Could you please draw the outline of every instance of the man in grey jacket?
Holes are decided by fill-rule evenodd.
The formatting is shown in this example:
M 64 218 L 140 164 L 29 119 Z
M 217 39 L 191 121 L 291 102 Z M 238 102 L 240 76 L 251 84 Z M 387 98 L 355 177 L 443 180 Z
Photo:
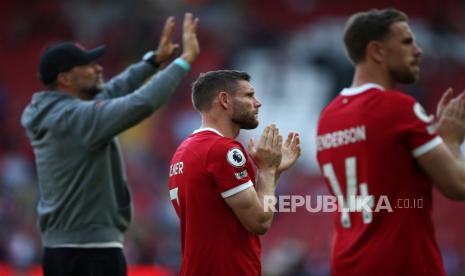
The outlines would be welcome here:
M 182 40 L 183 51 L 181 56 L 168 65 L 178 46 L 172 43 L 171 37 L 174 26 L 174 18 L 167 19 L 156 54 L 146 55 L 143 61 L 134 64 L 104 85 L 102 78 L 102 68 L 95 60 L 103 54 L 104 46 L 89 51 L 74 43 L 62 43 L 47 49 L 41 57 L 40 66 L 40 77 L 47 89 L 34 94 L 21 119 L 21 124 L 25 128 L 34 150 L 39 183 L 38 223 L 42 236 L 44 251 L 42 264 L 45 275 L 126 275 L 127 268 L 123 252 L 123 235 L 131 219 L 131 203 L 124 166 L 116 135 L 135 125 L 153 113 L 169 99 L 199 53 L 196 31 L 198 19 L 188 13 L 184 16 Z M 160 65 L 165 67 L 144 84 L 145 80 L 153 75 Z

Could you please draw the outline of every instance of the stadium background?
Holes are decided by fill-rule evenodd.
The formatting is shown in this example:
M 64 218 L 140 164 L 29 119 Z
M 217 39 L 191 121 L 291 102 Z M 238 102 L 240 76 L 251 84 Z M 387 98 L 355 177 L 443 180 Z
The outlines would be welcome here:
M 243 0 L 239 1 L 201 0 L 17 0 L 2 2 L 0 14 L 0 275 L 41 275 L 38 267 L 41 251 L 40 239 L 35 224 L 35 209 L 37 189 L 32 150 L 19 123 L 20 114 L 34 92 L 41 88 L 37 75 L 38 56 L 48 42 L 74 40 L 88 47 L 107 44 L 107 52 L 101 60 L 106 80 L 134 61 L 138 61 L 145 51 L 156 47 L 164 19 L 169 15 L 176 15 L 177 25 L 175 39 L 180 41 L 182 14 L 189 10 L 200 18 L 199 33 L 201 55 L 169 104 L 143 123 L 121 135 L 135 209 L 134 220 L 126 236 L 125 251 L 131 267 L 130 275 L 174 275 L 180 263 L 180 248 L 177 219 L 170 203 L 167 188 L 169 160 L 179 142 L 199 126 L 200 119 L 190 104 L 190 85 L 200 72 L 217 69 L 240 69 L 250 73 L 259 98 L 263 104 L 260 115 L 261 125 L 257 130 L 244 132 L 241 136 L 242 141 L 251 136 L 257 137 L 265 125 L 275 121 L 283 133 L 294 129 L 301 133 L 303 141 L 303 156 L 297 166 L 283 176 L 278 190 L 278 194 L 320 195 L 328 193 L 315 164 L 315 127 L 319 110 L 343 87 L 351 84 L 352 68 L 344 55 L 342 35 L 345 20 L 350 13 L 371 8 L 395 7 L 408 13 L 419 44 L 424 50 L 421 79 L 415 86 L 403 87 L 432 113 L 441 93 L 450 85 L 458 92 L 465 89 L 465 0 L 362 1 L 312 0 Z M 264 275 L 327 275 L 332 229 L 332 213 L 308 213 L 302 208 L 297 213 L 277 213 L 270 231 L 262 238 Z M 450 202 L 436 192 L 433 214 L 438 238 L 448 275 L 465 275 L 465 203 Z

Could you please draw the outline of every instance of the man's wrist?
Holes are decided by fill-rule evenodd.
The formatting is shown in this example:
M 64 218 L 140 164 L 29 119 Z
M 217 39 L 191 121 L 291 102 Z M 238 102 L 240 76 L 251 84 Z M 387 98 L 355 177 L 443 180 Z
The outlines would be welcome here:
M 195 58 L 192 54 L 183 52 L 180 57 L 184 59 L 187 63 L 192 64 L 195 59 Z
M 277 169 L 273 168 L 269 168 L 265 169 L 259 169 L 259 173 L 264 177 L 267 178 L 272 179 L 274 180 L 278 174 Z
M 180 58 L 175 59 L 174 63 L 181 67 L 182 68 L 186 71 L 189 71 L 190 69 L 190 64 L 182 57 L 178 57 Z
M 445 136 L 440 135 L 444 142 L 450 146 L 458 148 L 460 148 L 462 143 L 461 139 L 457 137 Z
M 158 69 L 160 66 L 160 64 L 156 62 L 157 52 L 152 50 L 153 51 L 147 51 L 149 52 L 145 53 L 142 59 L 144 61 L 151 65 L 156 69 Z

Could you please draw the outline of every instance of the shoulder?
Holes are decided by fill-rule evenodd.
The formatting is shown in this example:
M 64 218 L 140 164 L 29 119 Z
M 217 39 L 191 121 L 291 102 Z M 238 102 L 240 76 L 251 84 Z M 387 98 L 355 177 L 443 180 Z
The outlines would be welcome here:
M 414 98 L 411 96 L 399 91 L 394 90 L 387 93 L 389 98 L 389 104 L 391 108 L 392 106 L 392 111 L 396 112 L 398 115 L 403 116 L 407 113 L 411 116 L 416 118 L 426 123 L 431 123 L 432 117 L 429 115 L 427 113 L 420 103 Z
M 359 98 L 361 99 L 356 107 L 360 109 L 361 111 L 382 116 L 396 117 L 400 113 L 411 112 L 415 104 L 419 105 L 413 97 L 402 92 L 397 90 L 387 90 L 383 91 L 378 91 L 374 93 L 371 93 L 364 95 L 364 98 Z
M 68 119 L 71 117 L 75 117 L 79 119 L 84 119 L 81 117 L 83 113 L 88 111 L 90 106 L 95 105 L 95 101 L 84 101 L 74 98 L 63 98 L 57 102 L 53 110 L 52 116 L 57 117 L 57 120 L 61 120 Z
M 396 90 L 390 90 L 383 93 L 379 93 L 382 94 L 384 98 L 389 99 L 390 102 L 401 104 L 405 104 L 410 105 L 415 103 L 417 101 L 411 96 L 406 94 L 406 93 Z
M 73 97 L 69 95 L 63 93 L 53 92 L 42 92 L 34 95 L 33 100 L 30 105 L 35 107 L 37 113 L 47 114 L 47 119 L 53 122 L 62 120 L 72 112 L 79 106 L 80 101 Z
M 220 159 L 225 160 L 230 164 L 235 167 L 242 167 L 246 162 L 246 153 L 244 147 L 237 141 L 233 139 L 224 137 L 219 137 L 221 138 L 217 139 L 210 149 L 209 154 L 210 160 L 215 162 Z
M 228 152 L 234 150 L 232 149 L 237 149 L 241 151 L 245 151 L 242 145 L 237 141 L 233 139 L 225 137 L 221 137 L 216 139 L 216 140 L 212 145 L 211 150 L 215 152 Z

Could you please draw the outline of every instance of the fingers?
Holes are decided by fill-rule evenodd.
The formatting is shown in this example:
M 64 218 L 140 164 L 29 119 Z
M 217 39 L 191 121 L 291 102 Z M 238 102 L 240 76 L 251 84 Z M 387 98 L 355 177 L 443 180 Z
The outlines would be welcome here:
M 175 25 L 175 19 L 172 15 L 166 19 L 160 38 L 157 50 L 157 53 L 155 62 L 159 64 L 160 66 L 164 67 L 169 60 L 175 55 L 176 49 L 173 44 L 172 39 L 173 32 Z
M 462 125 L 465 123 L 465 100 L 464 96 L 462 96 L 463 92 L 462 94 L 455 98 L 450 101 L 447 105 L 444 112 L 444 117 L 453 122 L 457 124 Z
M 267 143 L 268 141 L 273 149 L 279 148 L 279 150 L 282 146 L 283 139 L 281 135 L 279 134 L 279 130 L 274 123 L 273 125 L 270 125 L 270 130 Z
M 254 148 L 255 152 L 254 157 L 253 157 L 256 164 L 259 169 L 278 169 L 280 165 L 283 155 L 282 151 L 283 143 L 283 137 L 279 134 L 279 130 L 274 124 L 265 127 L 261 135 L 259 143 L 255 149 L 253 141 L 249 142 L 249 149 Z
M 294 145 L 299 146 L 300 146 L 300 135 L 297 133 L 295 134 Z
M 284 146 L 289 147 L 293 141 L 294 137 L 294 132 L 289 132 L 288 136 L 285 142 Z
M 442 117 L 440 119 L 437 125 L 437 132 L 441 134 L 441 136 L 450 141 L 462 144 L 465 136 L 465 94 L 463 91 L 460 95 L 454 98 L 445 106 Z
M 197 28 L 199 20 L 199 18 L 195 18 L 192 24 L 192 32 L 196 33 L 197 32 Z
M 287 140 L 285 146 L 291 149 L 292 149 L 292 151 L 296 152 L 299 157 L 301 152 L 300 143 L 300 137 L 299 133 L 294 132 L 290 132 Z
M 272 147 L 276 147 L 278 145 L 280 136 L 278 128 L 273 124 L 272 126 L 272 130 L 271 145 Z M 281 138 L 281 144 L 282 142 L 282 136 Z
M 464 92 L 463 90 L 461 94 L 458 95 L 460 96 L 456 97 L 463 100 L 465 99 L 465 89 Z
M 300 138 L 300 136 L 297 132 L 294 137 L 294 141 L 293 146 L 299 157 L 300 157 L 301 153 Z
M 199 20 L 199 18 L 194 18 L 192 13 L 185 13 L 184 17 L 183 26 L 183 30 L 186 32 L 194 33 L 197 31 L 197 27 Z
M 263 131 L 261 137 L 260 136 L 259 146 L 264 147 L 267 143 L 268 138 L 270 130 L 270 126 L 267 126 Z
M 249 141 L 248 148 L 248 152 L 250 153 L 254 153 L 256 149 L 255 142 L 253 138 L 250 138 Z
M 164 27 L 162 31 L 162 39 L 171 39 L 175 24 L 175 19 L 173 16 L 169 16 L 165 22 L 165 23 Z
M 456 112 L 455 116 L 456 115 L 455 119 L 460 126 L 464 127 L 465 125 L 465 101 L 463 100 L 459 100 L 457 104 Z
M 462 124 L 464 123 L 465 115 L 465 98 L 464 100 L 463 96 L 459 96 L 460 98 L 460 99 L 457 104 L 457 117 L 462 123 Z
M 264 129 L 264 130 L 260 139 L 259 146 L 263 148 L 266 147 L 274 149 L 280 148 L 282 147 L 283 139 L 281 135 L 279 133 L 279 129 L 273 124 L 268 126 Z
M 452 98 L 453 90 L 450 86 L 443 94 L 441 98 L 440 103 L 443 102 L 441 103 L 447 104 L 450 100 Z
M 181 57 L 190 64 L 196 59 L 200 52 L 200 49 L 196 33 L 199 19 L 193 17 L 192 13 L 185 13 L 184 17 L 183 26 L 183 33 L 182 38 L 183 44 L 183 53 Z
M 298 133 L 296 132 L 289 132 L 288 136 L 284 145 L 284 146 L 288 147 L 292 147 L 297 145 L 300 144 L 300 137 Z
M 301 155 L 301 144 L 300 137 L 299 133 L 294 133 L 294 137 L 293 142 L 291 146 L 293 151 L 295 152 L 296 156 L 296 158 L 299 158 Z
M 274 125 L 272 125 L 268 126 L 269 129 L 267 133 L 266 141 L 266 145 L 269 146 L 271 144 L 273 144 L 273 140 L 275 128 Z
M 183 30 L 186 31 L 188 30 L 192 23 L 192 19 L 193 17 L 192 13 L 185 13 L 184 15 L 183 26 Z
M 437 107 L 437 114 L 436 114 L 438 118 L 441 116 L 444 108 L 449 102 L 452 98 L 453 91 L 452 88 L 449 87 L 442 95 Z

